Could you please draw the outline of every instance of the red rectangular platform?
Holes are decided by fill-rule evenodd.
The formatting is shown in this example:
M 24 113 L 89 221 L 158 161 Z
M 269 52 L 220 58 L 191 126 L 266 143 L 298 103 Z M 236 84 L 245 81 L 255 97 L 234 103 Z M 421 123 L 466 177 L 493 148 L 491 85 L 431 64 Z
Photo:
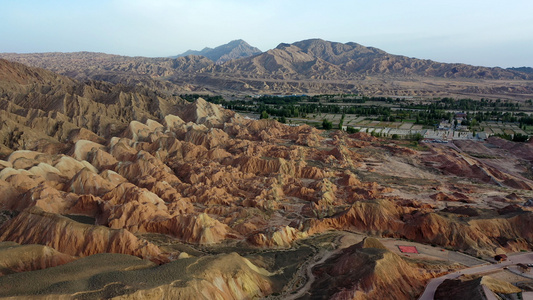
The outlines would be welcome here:
M 398 246 L 399 250 L 403 253 L 413 253 L 417 254 L 419 253 L 416 247 L 417 246 Z

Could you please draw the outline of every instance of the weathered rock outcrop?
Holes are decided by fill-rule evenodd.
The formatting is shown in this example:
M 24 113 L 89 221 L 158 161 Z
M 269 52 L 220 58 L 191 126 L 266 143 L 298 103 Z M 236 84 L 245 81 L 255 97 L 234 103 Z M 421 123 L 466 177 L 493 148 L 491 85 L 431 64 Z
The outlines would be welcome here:
M 452 174 L 458 176 L 469 178 L 500 186 L 507 186 L 513 188 L 530 190 L 533 189 L 533 185 L 528 179 L 517 177 L 516 175 L 502 172 L 495 167 L 484 163 L 480 160 L 476 160 L 471 157 L 454 152 L 445 151 L 442 149 L 434 149 L 434 155 L 426 157 L 427 162 L 439 169 L 443 170 L 447 174 Z
M 289 226 L 285 226 L 278 228 L 269 228 L 264 232 L 254 234 L 249 237 L 248 241 L 254 245 L 271 248 L 288 248 L 292 246 L 293 241 L 302 238 L 307 237 L 307 234 L 299 231 L 299 230 Z
M 156 221 L 146 224 L 144 227 L 145 231 L 163 233 L 175 236 L 189 243 L 204 244 L 211 244 L 220 242 L 231 236 L 229 227 L 203 213 L 199 215 L 181 215 L 162 221 Z
M 32 208 L 22 212 L 16 217 L 3 224 L 0 228 L 2 233 L 0 236 L 0 241 L 13 241 L 22 244 L 39 244 L 48 246 L 62 253 L 74 256 L 87 256 L 98 253 L 119 253 L 128 254 L 145 258 L 160 262 L 165 260 L 160 251 L 156 246 L 150 243 L 139 239 L 125 229 L 115 230 L 101 226 L 97 226 L 82 224 L 65 217 L 50 213 L 45 212 L 37 208 Z
M 74 260 L 74 257 L 59 252 L 50 247 L 39 245 L 20 245 L 14 242 L 0 242 L 0 276 L 21 272 L 25 272 L 53 267 L 65 264 Z
M 314 268 L 313 273 L 317 279 L 313 284 L 311 288 L 309 299 L 327 298 L 332 299 L 387 299 L 393 295 L 394 299 L 414 299 L 423 291 L 425 284 L 433 276 L 430 272 L 425 273 L 407 263 L 399 256 L 389 251 L 378 240 L 367 238 L 362 242 L 345 249 L 336 256 L 331 258 L 323 264 Z
M 179 110 L 177 114 L 183 121 L 188 122 L 192 122 L 198 124 L 204 124 L 209 127 L 223 127 L 224 123 L 229 121 L 229 120 L 237 115 L 233 112 L 228 110 L 224 110 L 221 106 L 211 103 L 206 102 L 203 98 L 199 98 L 191 105 L 186 105 L 183 109 Z
M 530 244 L 533 240 L 533 235 L 526 230 L 533 220 L 531 213 L 527 212 L 507 218 L 477 219 L 465 222 L 458 222 L 439 214 L 426 210 L 396 205 L 392 202 L 383 200 L 374 202 L 356 202 L 351 208 L 336 216 L 319 220 L 312 220 L 309 234 L 330 229 L 348 229 L 352 228 L 373 234 L 410 239 L 417 241 L 436 244 L 466 251 L 476 255 L 483 253 L 489 256 L 494 254 L 493 250 L 499 247 L 504 247 L 515 252 L 523 241 Z

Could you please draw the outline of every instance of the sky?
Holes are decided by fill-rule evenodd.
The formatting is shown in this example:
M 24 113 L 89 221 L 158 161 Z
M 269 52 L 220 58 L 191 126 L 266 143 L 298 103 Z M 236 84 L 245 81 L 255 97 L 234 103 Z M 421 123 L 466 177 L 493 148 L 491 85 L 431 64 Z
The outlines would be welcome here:
M 206 47 L 215 47 L 239 38 L 264 51 L 275 48 L 279 43 L 289 43 L 314 38 L 343 43 L 353 42 L 382 49 L 390 53 L 450 63 L 465 63 L 474 65 L 508 67 L 533 66 L 533 0 L 450 0 L 446 1 L 396 0 L 192 0 L 0 0 L 2 15 L 0 19 L 0 52 L 30 53 L 41 52 L 67 52 L 86 51 L 133 56 L 162 57 L 180 54 L 190 49 L 200 50 Z

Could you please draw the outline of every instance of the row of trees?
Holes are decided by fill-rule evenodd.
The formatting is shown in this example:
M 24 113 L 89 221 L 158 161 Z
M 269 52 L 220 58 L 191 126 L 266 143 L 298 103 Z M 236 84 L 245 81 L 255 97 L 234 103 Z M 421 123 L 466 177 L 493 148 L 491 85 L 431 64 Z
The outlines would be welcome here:
M 182 94 L 180 97 L 191 102 L 201 97 L 210 102 L 223 105 L 242 105 L 246 106 L 263 105 L 274 106 L 278 108 L 288 106 L 304 106 L 307 104 L 321 105 L 326 108 L 321 109 L 311 105 L 309 112 L 314 112 L 335 109 L 321 103 L 365 103 L 369 101 L 378 102 L 393 103 L 401 108 L 421 110 L 441 110 L 482 111 L 486 110 L 490 111 L 499 110 L 515 111 L 520 110 L 521 104 L 507 100 L 496 99 L 498 100 L 487 99 L 475 100 L 467 98 L 461 99 L 455 99 L 447 97 L 431 101 L 431 103 L 405 101 L 399 98 L 394 99 L 390 97 L 370 97 L 351 94 L 342 94 L 332 95 L 328 94 L 311 96 L 303 95 L 277 96 L 264 95 L 256 98 L 253 98 L 248 96 L 241 100 L 226 101 L 222 96 L 218 95 Z M 528 100 L 524 102 L 533 106 L 533 100 Z M 354 113 L 352 112 L 342 111 L 345 113 Z M 339 105 L 330 105 L 334 107 Z
M 512 102 L 507 100 L 499 100 L 501 99 L 494 100 L 480 99 L 482 100 L 464 99 L 442 98 L 442 99 L 428 103 L 424 103 L 420 102 L 416 103 L 412 102 L 406 103 L 397 103 L 403 108 L 432 110 L 432 109 L 469 111 L 488 110 L 500 110 L 515 111 L 520 109 L 520 104 L 516 102 Z
M 514 135 L 507 134 L 503 133 L 505 134 L 497 134 L 495 135 L 501 138 L 516 142 L 526 142 L 529 140 L 529 136 L 527 135 L 522 134 L 518 133 L 512 134 Z

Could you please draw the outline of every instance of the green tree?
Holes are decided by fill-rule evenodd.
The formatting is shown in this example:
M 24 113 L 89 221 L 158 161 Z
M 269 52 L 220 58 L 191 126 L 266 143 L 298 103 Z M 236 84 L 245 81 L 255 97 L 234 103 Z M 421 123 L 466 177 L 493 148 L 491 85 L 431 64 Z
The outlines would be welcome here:
M 419 133 L 414 133 L 416 134 L 411 134 L 407 137 L 409 137 L 409 140 L 417 142 L 421 141 L 423 139 L 423 135 Z
M 527 135 L 522 134 L 518 133 L 515 133 L 513 136 L 512 141 L 519 142 L 527 142 L 529 140 L 529 136 Z
M 267 112 L 263 110 L 261 113 L 260 118 L 261 119 L 268 119 L 269 117 L 268 113 Z
M 333 126 L 332 122 L 328 121 L 327 119 L 323 119 L 323 121 L 322 125 L 323 129 L 328 130 L 332 129 L 333 127 Z
M 359 132 L 359 129 L 353 128 L 355 127 L 348 126 L 347 128 L 347 132 L 350 134 L 356 133 Z

